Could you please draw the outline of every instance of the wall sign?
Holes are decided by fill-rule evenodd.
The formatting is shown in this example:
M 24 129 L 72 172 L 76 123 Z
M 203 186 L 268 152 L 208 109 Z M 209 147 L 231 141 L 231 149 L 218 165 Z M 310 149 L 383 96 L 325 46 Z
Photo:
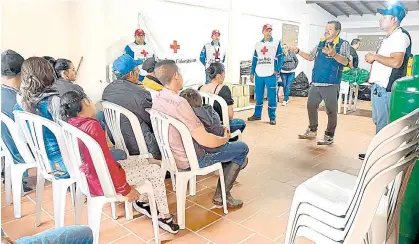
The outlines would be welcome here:
M 282 27 L 282 43 L 285 44 L 298 46 L 299 27 L 300 26 L 289 24 L 283 24 Z
M 361 40 L 361 44 L 359 49 L 357 50 L 360 51 L 364 51 L 373 52 L 377 51 L 382 42 L 385 37 L 385 35 L 359 35 L 358 38 L 359 39 Z

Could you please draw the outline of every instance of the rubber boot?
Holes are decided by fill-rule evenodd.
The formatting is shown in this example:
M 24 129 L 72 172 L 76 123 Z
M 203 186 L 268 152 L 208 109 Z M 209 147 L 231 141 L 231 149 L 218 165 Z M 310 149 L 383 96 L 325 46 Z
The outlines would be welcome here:
M 222 164 L 224 175 L 225 186 L 226 190 L 227 206 L 230 208 L 238 208 L 242 207 L 243 203 L 241 200 L 235 199 L 233 197 L 230 192 L 237 177 L 241 169 L 241 166 L 237 164 L 230 162 L 231 163 L 226 163 Z M 221 186 L 220 179 L 218 182 L 217 189 L 214 195 L 213 200 L 213 204 L 219 206 L 223 206 L 221 190 Z

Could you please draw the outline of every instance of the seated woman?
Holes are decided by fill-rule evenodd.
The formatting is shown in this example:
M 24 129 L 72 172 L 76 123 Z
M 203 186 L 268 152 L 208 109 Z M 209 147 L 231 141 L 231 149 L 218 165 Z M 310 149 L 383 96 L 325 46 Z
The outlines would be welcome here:
M 58 91 L 60 96 L 69 91 L 77 91 L 84 92 L 83 88 L 77 84 L 73 83 L 76 80 L 77 74 L 76 70 L 73 64 L 70 60 L 64 59 L 57 59 L 54 63 L 53 61 L 54 68 L 58 79 L 54 83 L 51 87 Z
M 233 107 L 234 101 L 232 97 L 230 88 L 228 86 L 224 86 L 223 84 L 225 77 L 225 66 L 221 63 L 212 63 L 206 70 L 207 74 L 210 79 L 210 83 L 204 85 L 198 88 L 198 90 L 215 94 L 223 98 L 226 102 L 228 106 L 228 113 L 230 121 L 230 131 L 233 132 L 237 130 L 244 131 L 246 124 L 244 120 L 240 119 L 234 119 L 234 114 Z M 214 110 L 219 114 L 220 118 L 223 118 L 222 113 L 222 109 L 219 103 L 215 100 L 214 106 Z
M 55 81 L 54 69 L 46 59 L 39 57 L 31 57 L 23 62 L 21 72 L 21 86 L 20 88 L 21 98 L 15 106 L 14 110 L 26 111 L 48 119 L 53 120 L 59 116 L 59 108 L 60 102 L 59 93 L 51 87 Z M 48 129 L 44 127 L 43 131 L 45 146 L 48 158 L 50 162 L 52 171 L 56 171 L 55 178 L 68 178 L 69 176 L 63 161 L 61 155 L 57 141 L 53 133 Z
M 179 231 L 179 226 L 175 223 L 174 218 L 169 212 L 165 185 L 160 166 L 155 164 L 150 164 L 147 159 L 134 158 L 127 160 L 123 160 L 118 163 L 111 154 L 106 142 L 105 132 L 95 118 L 96 113 L 94 104 L 88 99 L 84 93 L 75 91 L 71 91 L 64 94 L 61 98 L 61 105 L 60 109 L 62 119 L 86 133 L 98 142 L 103 152 L 116 192 L 127 197 L 129 201 L 134 201 L 133 206 L 139 212 L 151 218 L 151 213 L 146 194 L 140 195 L 133 186 L 141 184 L 145 180 L 149 180 L 153 187 L 157 208 L 159 213 L 158 220 L 159 226 L 163 229 L 174 234 Z M 91 195 L 99 196 L 104 195 L 94 166 L 88 150 L 82 143 L 79 150 L 84 160 L 84 162 L 80 169 L 86 175 Z

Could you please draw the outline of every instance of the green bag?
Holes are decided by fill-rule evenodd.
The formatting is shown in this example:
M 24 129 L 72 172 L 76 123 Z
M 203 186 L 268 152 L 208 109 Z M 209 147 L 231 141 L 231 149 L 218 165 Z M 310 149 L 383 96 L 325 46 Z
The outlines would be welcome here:
M 369 77 L 369 73 L 367 70 L 359 68 L 353 68 L 355 69 L 350 69 L 342 72 L 342 81 L 349 82 L 350 84 L 355 83 L 356 83 L 359 85 L 363 84 L 363 83 L 367 82 L 367 81 Z

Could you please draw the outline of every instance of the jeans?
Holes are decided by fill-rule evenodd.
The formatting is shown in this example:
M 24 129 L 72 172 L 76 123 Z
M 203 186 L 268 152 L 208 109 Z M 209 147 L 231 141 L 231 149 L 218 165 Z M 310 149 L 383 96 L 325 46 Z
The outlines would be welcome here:
M 268 107 L 268 111 L 269 117 L 272 121 L 276 119 L 277 96 L 277 85 L 276 76 L 274 75 L 267 77 L 260 77 L 256 75 L 255 82 L 255 87 L 256 105 L 254 113 L 254 117 L 261 118 L 264 98 L 265 85 L 267 87 Z
M 119 149 L 117 149 L 111 148 L 110 151 L 115 161 L 125 160 L 127 159 L 127 155 L 123 150 Z
M 248 145 L 241 141 L 237 141 L 235 142 L 230 142 L 222 146 L 215 148 L 213 153 L 207 153 L 201 158 L 198 161 L 200 168 L 207 167 L 219 162 L 223 163 L 232 162 L 237 164 L 241 166 L 245 161 L 249 151 Z
M 376 133 L 377 133 L 386 126 L 388 122 L 389 116 L 390 101 L 391 93 L 386 91 L 386 88 L 384 88 L 376 84 L 374 84 L 371 89 L 371 93 L 372 113 L 372 117 L 373 121 L 376 126 Z
M 292 84 L 295 78 L 295 72 L 291 72 L 293 73 L 280 73 L 280 74 L 282 81 L 283 82 L 278 82 L 278 85 L 283 87 L 284 89 L 284 101 L 288 101 L 289 100 L 290 90 Z
M 240 130 L 242 133 L 246 127 L 246 124 L 244 120 L 240 119 L 232 119 L 232 121 L 231 119 L 229 123 L 230 125 L 230 131 L 233 132 L 237 130 Z
M 89 244 L 93 243 L 93 234 L 91 229 L 87 226 L 76 225 L 78 226 L 67 226 L 42 232 L 33 236 L 24 237 L 16 240 L 15 244 L 33 244 L 31 243 L 42 244 L 56 243 L 63 244 Z
M 316 86 L 312 84 L 309 90 L 307 105 L 307 109 L 309 118 L 309 126 L 310 130 L 314 132 L 317 131 L 318 123 L 318 108 L 323 99 L 324 103 L 325 101 L 326 113 L 328 116 L 328 121 L 327 128 L 324 134 L 328 136 L 334 137 L 335 130 L 337 125 L 337 114 L 338 108 L 337 99 L 339 92 L 341 86 L 337 84 L 328 86 Z

